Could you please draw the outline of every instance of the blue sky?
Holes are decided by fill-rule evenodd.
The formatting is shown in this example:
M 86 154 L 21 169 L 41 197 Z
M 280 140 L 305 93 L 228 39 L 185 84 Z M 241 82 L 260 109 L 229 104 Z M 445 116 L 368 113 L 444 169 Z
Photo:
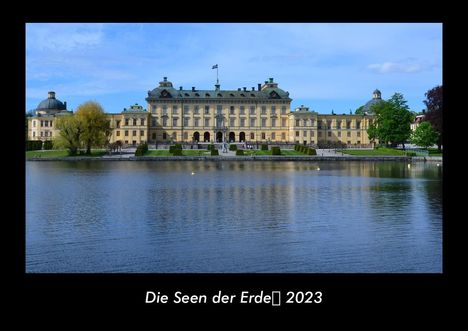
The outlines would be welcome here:
M 221 89 L 251 88 L 273 76 L 283 90 L 289 91 L 293 109 L 303 104 L 320 113 L 348 113 L 371 99 L 373 90 L 379 88 L 385 100 L 396 92 L 403 93 L 412 111 L 421 111 L 424 107 L 424 92 L 442 83 L 442 23 L 344 24 L 321 24 L 264 23 L 260 24 L 230 23 L 190 23 L 100 24 L 28 23 L 26 27 L 26 111 L 35 108 L 39 102 L 47 97 L 47 91 L 54 90 L 59 101 L 67 101 L 68 109 L 75 110 L 79 104 L 89 100 L 98 101 L 107 112 L 119 112 L 135 102 L 146 106 L 147 91 L 157 87 L 163 76 L 167 76 L 175 87 L 213 89 L 216 79 L 216 70 L 212 70 L 213 64 L 218 64 Z

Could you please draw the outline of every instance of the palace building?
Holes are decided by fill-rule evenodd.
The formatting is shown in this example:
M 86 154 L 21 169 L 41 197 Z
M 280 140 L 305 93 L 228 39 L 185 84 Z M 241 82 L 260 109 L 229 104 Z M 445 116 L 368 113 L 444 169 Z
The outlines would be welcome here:
M 196 143 L 222 142 L 237 143 L 298 143 L 315 145 L 320 142 L 333 142 L 340 141 L 348 145 L 367 146 L 371 144 L 367 136 L 367 128 L 374 118 L 367 108 L 363 115 L 318 114 L 303 105 L 291 112 L 291 99 L 288 92 L 278 87 L 278 83 L 271 78 L 263 83 L 251 88 L 244 87 L 233 90 L 222 90 L 217 83 L 214 90 L 200 90 L 194 87 L 188 90 L 181 86 L 177 90 L 165 76 L 156 88 L 148 92 L 146 109 L 137 104 L 124 109 L 119 113 L 109 113 L 108 117 L 113 129 L 111 142 L 120 141 L 124 144 L 135 145 L 146 142 L 150 144 L 179 142 Z M 36 110 L 36 115 L 28 119 L 28 137 L 32 140 L 50 140 L 59 133 L 54 130 L 53 122 L 55 117 L 70 114 L 66 109 L 66 105 L 55 98 L 55 92 L 49 92 L 49 98 L 41 102 Z M 373 99 L 364 106 L 382 101 L 379 90 L 373 92 Z

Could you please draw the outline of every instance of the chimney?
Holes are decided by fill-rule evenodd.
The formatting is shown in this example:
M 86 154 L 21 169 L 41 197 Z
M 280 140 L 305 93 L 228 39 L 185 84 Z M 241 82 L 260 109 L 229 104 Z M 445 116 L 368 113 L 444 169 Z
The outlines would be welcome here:
M 252 91 L 255 91 L 255 87 L 251 87 Z
M 192 91 L 195 91 L 195 87 L 192 87 Z
M 48 94 L 48 98 L 51 99 L 55 99 L 55 92 L 51 91 L 49 91 Z
M 181 87 L 180 85 L 179 90 L 182 91 L 183 89 L 182 85 Z
M 246 91 L 246 87 L 243 87 L 243 91 Z
M 258 91 L 262 90 L 261 89 L 261 85 L 262 84 L 258 83 Z
M 167 81 L 167 77 L 163 77 L 163 81 L 166 82 Z
M 267 81 L 263 82 L 266 84 L 269 82 Z

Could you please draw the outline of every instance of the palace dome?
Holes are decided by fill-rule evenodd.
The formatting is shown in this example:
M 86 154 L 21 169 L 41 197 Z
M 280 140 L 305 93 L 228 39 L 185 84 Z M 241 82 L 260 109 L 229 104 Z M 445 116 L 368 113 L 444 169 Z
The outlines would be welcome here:
M 377 88 L 373 93 L 373 98 L 366 103 L 363 107 L 363 112 L 368 114 L 373 112 L 371 108 L 375 105 L 380 103 L 384 101 L 381 97 L 381 93 Z
M 55 98 L 55 92 L 49 92 L 48 94 L 48 98 L 40 102 L 37 107 L 37 110 L 66 110 L 66 103 L 63 103 L 59 100 Z

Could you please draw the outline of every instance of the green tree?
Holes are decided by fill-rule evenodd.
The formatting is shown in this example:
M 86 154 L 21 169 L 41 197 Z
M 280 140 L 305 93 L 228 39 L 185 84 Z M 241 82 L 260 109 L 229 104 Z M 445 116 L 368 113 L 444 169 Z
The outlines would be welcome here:
M 411 136 L 411 141 L 415 144 L 424 148 L 427 148 L 435 144 L 438 140 L 439 135 L 432 126 L 430 122 L 425 121 L 418 125 L 414 131 Z
M 53 143 L 54 147 L 62 147 L 68 149 L 69 155 L 76 155 L 78 150 L 80 147 L 80 139 L 83 132 L 82 124 L 77 117 L 72 115 L 62 116 L 57 118 L 55 123 L 55 127 L 60 131 L 59 136 L 55 138 Z
M 80 138 L 86 149 L 86 154 L 91 155 L 91 147 L 106 145 L 108 141 L 110 126 L 103 109 L 100 104 L 96 102 L 88 101 L 78 107 L 75 115 L 81 124 L 82 131 Z
M 364 106 L 361 106 L 355 110 L 355 114 L 358 115 L 364 115 Z
M 396 93 L 387 101 L 383 101 L 372 106 L 372 109 L 376 116 L 375 123 L 368 128 L 368 134 L 373 138 L 377 138 L 381 142 L 388 144 L 390 143 L 394 146 L 401 143 L 404 148 L 404 143 L 408 140 L 411 134 L 410 124 L 412 119 L 412 115 L 402 94 Z
M 443 143 L 443 118 L 442 114 L 443 108 L 443 86 L 437 86 L 425 93 L 426 98 L 427 99 L 423 101 L 427 108 L 425 120 L 430 122 L 435 131 L 439 134 L 437 143 L 439 152 Z

